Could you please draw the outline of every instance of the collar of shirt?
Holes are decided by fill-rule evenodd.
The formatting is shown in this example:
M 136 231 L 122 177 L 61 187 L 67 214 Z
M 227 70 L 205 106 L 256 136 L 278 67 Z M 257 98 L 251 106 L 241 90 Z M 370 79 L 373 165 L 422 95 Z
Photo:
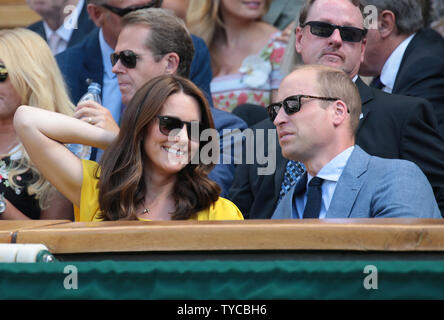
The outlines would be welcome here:
M 115 51 L 111 48 L 105 40 L 104 38 L 102 29 L 100 29 L 99 36 L 99 40 L 102 57 L 102 62 L 104 67 L 104 71 L 105 75 L 111 79 L 115 78 L 116 76 L 112 71 L 112 66 L 110 58 L 111 54 Z
M 65 50 L 68 45 L 68 43 L 75 28 L 71 26 L 77 27 L 77 23 L 84 4 L 84 0 L 80 0 L 77 4 L 76 9 L 68 16 L 68 20 L 65 20 L 62 24 L 57 30 L 53 31 L 44 20 L 43 22 L 43 26 L 45 29 L 46 39 L 50 39 L 54 32 L 64 41 L 61 41 L 59 46 L 62 49 L 58 48 L 55 54 Z
M 393 51 L 385 63 L 383 67 L 381 72 L 380 79 L 384 86 L 383 91 L 390 93 L 392 92 L 396 78 L 403 56 L 408 45 L 415 35 L 417 33 L 414 33 L 407 38 L 399 44 L 397 48 Z
M 354 146 L 351 146 L 339 154 L 328 163 L 320 170 L 316 176 L 325 180 L 321 186 L 322 190 L 322 202 L 321 209 L 319 217 L 320 219 L 325 218 L 333 196 L 336 188 L 337 183 L 354 149 Z M 303 196 L 296 197 L 296 205 L 298 214 L 300 219 L 302 219 L 302 217 L 307 199 L 307 193 L 305 192 Z M 308 184 L 313 177 L 307 171 L 307 181 L 306 190 L 308 190 Z

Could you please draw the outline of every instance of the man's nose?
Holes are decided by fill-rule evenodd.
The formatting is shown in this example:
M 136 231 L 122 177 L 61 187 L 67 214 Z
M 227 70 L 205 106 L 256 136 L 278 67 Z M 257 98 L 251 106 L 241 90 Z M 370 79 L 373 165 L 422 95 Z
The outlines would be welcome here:
M 336 46 L 342 44 L 343 39 L 342 38 L 340 32 L 340 30 L 336 28 L 330 36 L 329 39 L 329 41 L 331 44 L 335 44 Z
M 277 127 L 281 124 L 285 122 L 287 118 L 288 115 L 286 113 L 283 107 L 281 107 L 276 117 L 273 122 L 273 124 Z

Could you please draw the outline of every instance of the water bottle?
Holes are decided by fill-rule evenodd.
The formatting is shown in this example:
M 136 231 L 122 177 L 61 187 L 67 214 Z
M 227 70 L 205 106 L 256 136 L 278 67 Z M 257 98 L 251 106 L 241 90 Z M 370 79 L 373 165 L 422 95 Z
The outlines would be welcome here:
M 101 104 L 101 86 L 99 83 L 93 82 L 89 84 L 87 92 L 83 95 L 79 101 L 79 102 L 92 100 L 100 104 Z

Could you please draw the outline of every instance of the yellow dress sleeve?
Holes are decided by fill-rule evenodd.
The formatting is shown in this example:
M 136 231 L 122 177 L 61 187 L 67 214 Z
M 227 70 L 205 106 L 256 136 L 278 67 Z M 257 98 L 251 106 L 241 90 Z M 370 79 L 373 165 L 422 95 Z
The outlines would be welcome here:
M 224 198 L 221 197 L 212 205 L 208 208 L 204 210 L 200 211 L 192 218 L 189 220 L 244 220 L 243 216 L 241 212 L 234 203 Z
M 83 170 L 83 179 L 81 193 L 80 208 L 74 206 L 75 217 L 75 221 L 78 222 L 101 221 L 96 217 L 99 213 L 99 201 L 98 203 L 99 193 L 98 184 L 99 180 L 95 177 L 95 173 L 98 166 L 98 163 L 88 160 L 82 160 Z

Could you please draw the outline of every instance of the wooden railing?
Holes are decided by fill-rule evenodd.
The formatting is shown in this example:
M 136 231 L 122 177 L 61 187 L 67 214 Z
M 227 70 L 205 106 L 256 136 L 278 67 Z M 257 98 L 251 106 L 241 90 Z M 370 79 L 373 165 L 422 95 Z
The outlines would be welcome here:
M 231 250 L 329 250 L 362 251 L 404 251 L 444 251 L 444 221 L 431 219 L 342 219 L 340 220 L 257 220 L 235 221 L 207 221 L 203 222 L 183 221 L 154 221 L 150 222 L 128 221 L 88 223 L 74 223 L 66 221 L 0 221 L 0 243 L 43 243 L 53 254 L 64 254 L 110 252 L 194 251 Z
M 39 16 L 26 5 L 26 0 L 0 0 L 0 29 L 19 27 L 25 27 L 36 21 L 41 20 Z

